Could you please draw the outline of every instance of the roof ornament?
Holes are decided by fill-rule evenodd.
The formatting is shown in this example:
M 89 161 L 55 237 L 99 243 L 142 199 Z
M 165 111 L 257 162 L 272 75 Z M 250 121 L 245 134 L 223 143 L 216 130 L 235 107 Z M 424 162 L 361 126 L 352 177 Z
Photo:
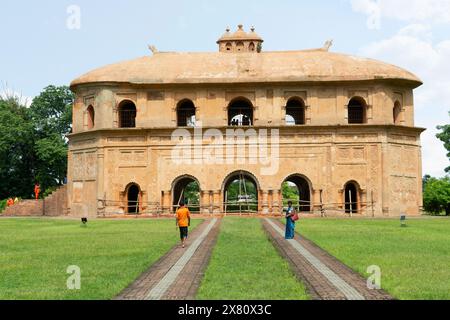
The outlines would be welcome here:
M 327 51 L 328 52 L 330 48 L 331 48 L 333 44 L 333 40 L 331 39 L 332 40 L 327 40 L 324 44 L 323 48 L 322 49 L 323 51 Z
M 158 53 L 158 48 L 157 50 L 156 46 L 152 45 L 149 45 L 148 47 L 151 51 L 153 54 L 154 54 Z

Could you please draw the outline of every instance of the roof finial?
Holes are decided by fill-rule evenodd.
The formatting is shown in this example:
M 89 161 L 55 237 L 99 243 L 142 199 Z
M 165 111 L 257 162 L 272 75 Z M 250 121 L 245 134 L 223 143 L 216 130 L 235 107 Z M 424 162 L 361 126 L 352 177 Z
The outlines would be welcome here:
M 253 32 L 255 32 L 255 27 L 253 25 L 251 28 L 252 33 Z
M 226 32 L 229 33 L 231 30 L 229 26 L 226 28 Z
M 152 52 L 154 54 L 158 53 L 158 48 L 157 50 L 156 46 L 152 45 L 149 45 L 148 47 Z
M 333 40 L 332 39 L 327 41 L 326 41 L 322 49 L 322 50 L 326 51 L 330 51 L 329 50 L 333 44 Z
M 243 30 L 243 24 L 239 24 L 238 27 L 239 30 Z

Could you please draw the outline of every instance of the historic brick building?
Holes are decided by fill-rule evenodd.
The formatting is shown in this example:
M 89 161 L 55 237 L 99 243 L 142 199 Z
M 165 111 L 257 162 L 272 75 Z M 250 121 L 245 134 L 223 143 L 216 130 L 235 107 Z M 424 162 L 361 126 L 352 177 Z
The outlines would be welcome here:
M 73 133 L 70 137 L 68 195 L 68 207 L 71 215 L 111 215 L 121 213 L 167 213 L 173 211 L 189 182 L 196 181 L 200 189 L 200 212 L 205 213 L 220 213 L 226 211 L 226 190 L 231 182 L 243 177 L 254 184 L 257 190 L 257 210 L 263 214 L 280 212 L 282 200 L 281 186 L 286 180 L 297 185 L 300 191 L 303 211 L 320 212 L 321 204 L 330 213 L 349 213 L 375 215 L 419 214 L 422 202 L 420 128 L 414 126 L 413 90 L 422 84 L 419 78 L 401 68 L 374 60 L 329 52 L 330 42 L 320 49 L 309 50 L 266 52 L 262 49 L 263 40 L 253 30 L 247 34 L 240 25 L 236 33 L 227 32 L 218 41 L 219 51 L 206 53 L 159 52 L 152 47 L 153 55 L 100 68 L 73 81 L 71 87 L 77 96 L 73 111 Z M 173 151 L 178 141 L 172 137 L 176 129 L 194 134 L 201 126 L 202 133 L 211 128 L 216 135 L 237 127 L 259 133 L 267 131 L 270 137 L 263 143 L 280 163 L 274 172 L 267 174 L 261 168 L 268 165 L 257 161 L 238 159 L 242 152 L 241 146 L 233 147 L 236 152 L 236 160 L 210 164 L 194 157 L 191 163 L 173 161 Z M 197 146 L 206 147 L 212 142 L 208 135 Z M 272 130 L 279 130 L 279 140 L 270 139 Z

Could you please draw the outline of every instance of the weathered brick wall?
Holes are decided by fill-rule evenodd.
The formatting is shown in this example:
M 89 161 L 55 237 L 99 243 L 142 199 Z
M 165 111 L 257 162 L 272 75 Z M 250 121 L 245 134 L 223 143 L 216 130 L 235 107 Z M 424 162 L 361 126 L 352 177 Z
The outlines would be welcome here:
M 43 214 L 43 200 L 25 200 L 11 207 L 8 207 L 4 212 L 4 216 L 42 216 Z
M 24 200 L 17 204 L 11 207 L 7 208 L 4 212 L 4 216 L 61 216 L 66 215 L 67 211 L 67 191 L 66 186 L 63 186 L 49 196 L 44 200 Z

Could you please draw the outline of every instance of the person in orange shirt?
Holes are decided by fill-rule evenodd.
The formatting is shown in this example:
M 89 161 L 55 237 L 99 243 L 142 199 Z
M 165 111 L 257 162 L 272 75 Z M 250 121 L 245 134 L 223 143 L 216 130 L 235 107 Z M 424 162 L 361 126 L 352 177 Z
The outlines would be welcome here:
M 40 187 L 39 183 L 36 183 L 34 189 L 35 197 L 37 201 L 39 198 L 40 191 Z
M 14 200 L 11 198 L 10 197 L 7 201 L 7 207 L 10 207 L 14 205 Z
M 185 249 L 186 238 L 187 240 L 188 234 L 188 229 L 190 226 L 190 214 L 189 209 L 185 206 L 184 202 L 181 202 L 180 205 L 179 209 L 177 211 L 176 224 L 178 228 L 179 226 L 180 232 L 180 237 L 183 249 L 184 247 Z

